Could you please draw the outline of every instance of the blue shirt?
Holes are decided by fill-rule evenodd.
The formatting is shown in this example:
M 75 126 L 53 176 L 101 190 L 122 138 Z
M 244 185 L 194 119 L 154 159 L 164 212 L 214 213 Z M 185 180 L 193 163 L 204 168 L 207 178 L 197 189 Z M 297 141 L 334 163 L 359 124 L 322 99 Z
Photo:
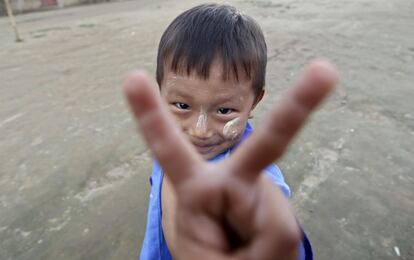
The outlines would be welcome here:
M 164 173 L 157 161 L 154 161 L 152 174 L 150 177 L 150 183 L 151 187 L 147 220 L 147 225 L 144 240 L 142 246 L 140 257 L 141 260 L 170 260 L 172 258 L 167 245 L 162 228 L 162 218 L 161 193 L 163 177 Z M 282 174 L 279 168 L 274 164 L 272 164 L 265 169 L 266 175 L 280 188 L 284 195 L 288 198 L 290 197 L 290 188 L 285 182 Z M 253 131 L 253 130 L 248 122 L 240 142 L 233 147 L 215 157 L 208 161 L 216 162 L 227 158 L 237 146 L 245 140 Z M 305 235 L 304 240 L 300 247 L 300 259 L 313 259 L 308 257 L 309 253 L 304 251 L 310 250 L 310 245 Z

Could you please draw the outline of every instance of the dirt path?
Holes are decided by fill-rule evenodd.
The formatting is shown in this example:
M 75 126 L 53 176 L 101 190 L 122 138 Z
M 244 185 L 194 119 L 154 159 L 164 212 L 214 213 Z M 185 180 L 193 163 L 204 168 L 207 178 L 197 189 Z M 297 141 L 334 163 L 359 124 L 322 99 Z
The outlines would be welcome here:
M 24 42 L 16 45 L 6 17 L 0 19 L 0 259 L 136 259 L 144 232 L 148 194 L 148 180 L 151 159 L 141 139 L 136 135 L 134 125 L 123 101 L 119 86 L 126 71 L 139 66 L 154 72 L 157 45 L 162 31 L 178 13 L 202 1 L 160 1 L 156 0 L 109 3 L 27 14 L 16 17 Z M 414 101 L 414 35 L 411 28 L 414 23 L 414 3 L 410 0 L 368 0 L 340 1 L 322 0 L 298 1 L 227 1 L 256 18 L 266 34 L 269 50 L 268 81 L 267 95 L 255 114 L 253 122 L 258 127 L 263 115 L 292 82 L 304 64 L 314 57 L 324 56 L 334 61 L 341 72 L 341 85 L 302 133 L 280 165 L 293 191 L 293 201 L 301 221 L 311 237 L 317 259 L 414 259 L 414 191 Z

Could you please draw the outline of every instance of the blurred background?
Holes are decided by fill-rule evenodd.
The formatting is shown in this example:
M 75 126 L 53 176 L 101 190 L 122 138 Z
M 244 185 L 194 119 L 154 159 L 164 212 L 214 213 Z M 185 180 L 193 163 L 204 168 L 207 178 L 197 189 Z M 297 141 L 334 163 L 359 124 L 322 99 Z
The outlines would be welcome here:
M 158 41 L 167 25 L 181 12 L 204 1 L 137 0 L 133 1 L 36 0 L 9 0 L 22 42 L 15 42 L 15 36 L 3 0 L 0 4 L 0 68 L 0 259 L 137 259 L 145 229 L 151 167 L 151 156 L 135 129 L 135 124 L 125 104 L 120 88 L 124 76 L 132 69 L 142 67 L 154 75 Z M 414 2 L 410 0 L 296 0 L 250 1 L 219 1 L 233 5 L 256 19 L 264 31 L 268 46 L 267 95 L 254 114 L 253 125 L 259 126 L 264 114 L 293 82 L 305 64 L 315 57 L 326 57 L 336 64 L 341 74 L 341 81 L 336 91 L 314 116 L 292 145 L 284 158 L 278 163 L 293 191 L 292 203 L 313 244 L 316 259 L 414 259 L 414 32 Z

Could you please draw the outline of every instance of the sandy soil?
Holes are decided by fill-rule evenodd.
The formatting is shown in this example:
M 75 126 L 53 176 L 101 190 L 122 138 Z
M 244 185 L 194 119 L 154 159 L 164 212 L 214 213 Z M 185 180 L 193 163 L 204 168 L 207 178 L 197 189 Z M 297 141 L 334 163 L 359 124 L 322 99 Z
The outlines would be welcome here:
M 162 31 L 177 14 L 201 1 L 166 1 L 155 0 L 109 3 L 27 14 L 16 17 L 24 42 L 16 44 L 6 17 L 0 19 L 0 259 L 136 259 L 145 228 L 151 157 L 141 139 L 136 135 L 134 124 L 124 103 L 119 87 L 125 72 L 140 66 L 154 72 L 157 45 Z M 267 96 L 256 111 L 253 123 L 258 127 L 266 110 L 278 100 L 306 62 L 315 57 L 324 56 L 336 63 L 341 73 L 341 83 L 338 89 L 314 117 L 279 164 L 293 190 L 293 203 L 300 219 L 311 238 L 317 259 L 414 259 L 414 159 L 414 35 L 412 29 L 414 22 L 414 2 L 410 0 L 351 0 L 276 1 L 227 1 L 256 18 L 266 34 L 269 51 Z

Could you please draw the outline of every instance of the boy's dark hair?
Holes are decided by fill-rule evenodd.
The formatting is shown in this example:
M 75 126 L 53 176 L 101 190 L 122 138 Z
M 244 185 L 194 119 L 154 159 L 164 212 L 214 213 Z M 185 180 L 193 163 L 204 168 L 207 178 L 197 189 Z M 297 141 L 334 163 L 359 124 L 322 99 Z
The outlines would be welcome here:
M 244 70 L 248 78 L 252 80 L 254 90 L 256 94 L 260 93 L 265 84 L 265 79 L 267 59 L 267 48 L 263 34 L 257 23 L 250 17 L 242 14 L 233 7 L 227 5 L 209 4 L 203 4 L 195 7 L 186 11 L 173 20 L 162 36 L 158 49 L 156 79 L 160 87 L 163 80 L 164 74 L 164 67 L 169 66 L 172 71 L 176 73 L 185 73 L 189 75 L 194 72 L 200 77 L 206 79 L 209 77 L 210 67 L 215 58 L 220 58 L 223 64 L 224 72 L 224 80 L 234 77 L 239 81 L 240 69 Z M 167 58 L 169 62 L 167 65 Z

